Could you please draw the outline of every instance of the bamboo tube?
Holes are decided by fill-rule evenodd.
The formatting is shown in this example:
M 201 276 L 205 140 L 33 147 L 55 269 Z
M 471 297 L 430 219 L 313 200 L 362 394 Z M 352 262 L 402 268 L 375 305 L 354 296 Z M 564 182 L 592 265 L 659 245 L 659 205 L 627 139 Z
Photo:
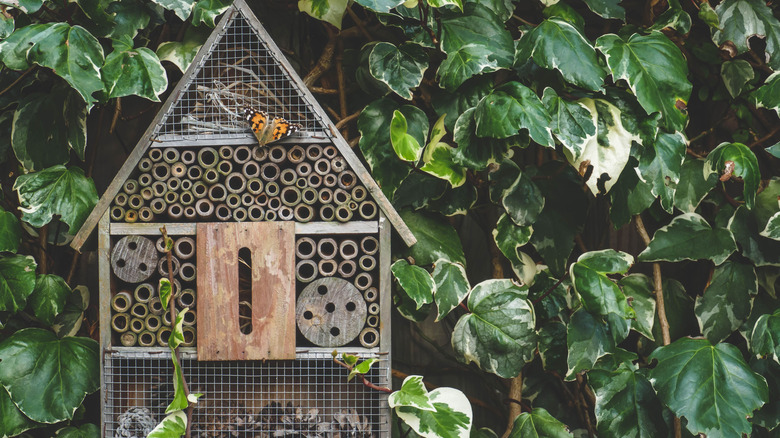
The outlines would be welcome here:
M 201 181 L 194 182 L 191 190 L 195 198 L 200 199 L 205 198 L 208 193 L 208 187 Z
M 255 201 L 255 197 L 250 193 L 244 193 L 240 195 L 241 205 L 244 207 L 249 207 L 253 205 Z
M 184 191 L 192 191 L 193 181 L 190 180 L 185 178 L 181 180 L 181 182 L 180 189 Z
M 190 237 L 184 236 L 179 238 L 175 241 L 173 251 L 174 249 L 175 256 L 181 260 L 188 260 L 194 256 L 196 247 L 194 239 Z
M 310 163 L 308 162 L 302 162 L 298 164 L 297 165 L 295 169 L 296 174 L 300 177 L 306 177 L 310 175 L 312 171 L 312 167 Z
M 141 173 L 138 178 L 138 182 L 139 186 L 144 187 L 150 187 L 154 180 L 151 174 L 147 173 Z
M 122 190 L 129 195 L 131 195 L 137 193 L 139 188 L 138 182 L 134 179 L 129 179 L 125 181 L 123 185 Z
M 202 179 L 205 183 L 209 185 L 214 184 L 218 182 L 220 176 L 218 172 L 215 168 L 209 168 L 204 170 L 203 174 Z
M 318 262 L 318 271 L 320 276 L 327 277 L 333 276 L 337 272 L 338 264 L 333 260 L 327 259 L 323 259 Z
M 346 222 L 352 219 L 353 214 L 351 210 L 345 205 L 338 205 L 335 210 L 335 216 L 338 221 L 342 222 Z
M 184 207 L 183 214 L 184 218 L 189 219 L 187 220 L 192 220 L 197 218 L 197 213 L 194 206 L 193 205 L 189 205 L 189 206 Z
M 369 303 L 368 308 L 368 313 L 372 315 L 378 315 L 379 313 L 380 308 L 378 303 L 374 302 L 373 303 Z
M 177 298 L 177 304 L 182 308 L 194 308 L 196 304 L 195 293 L 194 289 L 184 289 L 181 293 Z
M 128 199 L 128 195 L 125 193 L 121 192 L 116 195 L 114 199 L 114 203 L 115 205 L 123 207 L 127 205 Z
M 367 236 L 362 239 L 360 243 L 360 247 L 362 252 L 368 255 L 373 255 L 377 253 L 379 248 L 379 244 L 377 239 L 372 236 Z
M 191 165 L 187 170 L 187 177 L 191 180 L 195 181 L 201 179 L 203 176 L 204 171 L 203 170 L 200 166 L 196 165 Z
M 248 146 L 239 146 L 234 150 L 233 155 L 233 161 L 239 164 L 243 164 L 249 161 L 252 157 L 252 152 Z
M 232 212 L 234 220 L 237 222 L 243 222 L 247 220 L 248 219 L 248 215 L 247 210 L 245 207 L 241 206 L 240 207 L 234 208 L 233 212 Z
M 125 209 L 120 206 L 116 206 L 115 204 L 110 210 L 110 216 L 113 221 L 120 221 L 124 219 L 125 215 Z
M 129 331 L 124 333 L 120 336 L 120 342 L 123 346 L 127 347 L 131 347 L 136 345 L 137 341 L 137 335 L 134 333 Z
M 314 280 L 317 276 L 318 272 L 318 268 L 317 264 L 312 260 L 307 259 L 299 261 L 296 265 L 296 279 L 300 282 L 306 283 Z
M 296 164 L 301 163 L 305 158 L 305 151 L 300 145 L 296 145 L 292 147 L 287 151 L 287 158 L 291 163 Z
M 335 258 L 338 253 L 338 245 L 336 241 L 332 238 L 321 238 L 317 243 L 317 254 L 320 258 L 325 259 L 331 259 Z
M 268 152 L 266 148 L 262 146 L 257 145 L 252 148 L 252 158 L 256 161 L 260 162 L 265 160 L 267 156 Z
M 313 145 L 308 146 L 306 150 L 306 156 L 309 160 L 314 161 L 322 157 L 322 147 L 316 144 L 311 144 Z
M 163 181 L 155 181 L 151 186 L 155 197 L 163 197 L 168 190 L 167 188 L 167 184 Z
M 194 204 L 195 200 L 195 198 L 191 191 L 183 191 L 179 196 L 179 201 L 182 205 L 187 206 Z
M 256 195 L 260 194 L 263 190 L 264 186 L 263 181 L 256 177 L 252 177 L 247 180 L 247 192 L 252 195 Z
M 167 187 L 169 191 L 178 191 L 181 185 L 181 181 L 179 178 L 171 176 L 167 181 Z
M 170 176 L 170 165 L 163 162 L 159 162 L 154 165 L 152 169 L 152 175 L 156 181 L 163 181 L 167 180 Z
M 260 166 L 256 162 L 252 161 L 247 161 L 243 166 L 241 172 L 247 179 L 256 178 L 260 175 Z
M 307 179 L 308 187 L 315 188 L 319 188 L 322 184 L 322 177 L 316 173 L 312 173 L 308 175 Z
M 164 326 L 171 326 L 171 321 L 170 312 L 161 312 L 161 314 L 160 315 Z
M 248 217 L 250 221 L 262 221 L 265 215 L 265 212 L 263 208 L 257 205 L 253 205 L 248 207 L 247 212 Z
M 218 173 L 223 176 L 227 176 L 233 172 L 233 163 L 229 161 L 220 161 L 216 167 Z
M 357 177 L 353 171 L 349 170 L 345 170 L 338 175 L 338 183 L 339 187 L 345 190 L 351 190 L 356 185 L 357 181 Z
M 164 312 L 159 296 L 155 296 L 149 301 L 148 305 L 150 313 L 159 316 L 163 314 Z
M 208 192 L 208 198 L 213 202 L 217 203 L 225 200 L 227 195 L 227 190 L 223 184 L 218 183 L 209 187 Z
M 323 176 L 331 172 L 330 161 L 324 158 L 321 158 L 314 163 L 313 170 L 319 175 Z
M 265 187 L 265 193 L 269 196 L 271 197 L 278 196 L 280 192 L 280 188 L 278 184 L 277 183 L 272 181 L 273 182 L 268 182 Z
M 230 193 L 226 196 L 225 200 L 225 204 L 230 208 L 235 209 L 241 205 L 241 197 L 236 193 Z
M 335 210 L 333 206 L 329 204 L 321 205 L 319 212 L 321 220 L 327 222 L 335 220 Z
M 268 154 L 268 159 L 273 163 L 283 163 L 286 159 L 286 152 L 283 146 L 279 145 L 275 145 L 270 148 Z
M 227 221 L 231 219 L 232 215 L 231 209 L 227 205 L 223 204 L 219 204 L 215 206 L 215 215 L 218 220 L 223 221 Z
M 326 187 L 334 188 L 337 184 L 337 178 L 335 174 L 330 173 L 323 176 L 322 184 Z
M 196 271 L 195 264 L 190 262 L 186 262 L 181 264 L 180 271 L 180 277 L 182 281 L 191 281 L 195 280 L 196 276 Z
M 200 166 L 205 169 L 214 168 L 212 167 L 216 166 L 219 160 L 217 151 L 211 147 L 202 147 L 198 152 L 197 157 L 197 161 Z
M 315 214 L 314 210 L 309 204 L 302 203 L 295 206 L 293 210 L 294 218 L 299 222 L 304 223 L 309 222 L 313 219 Z
M 277 219 L 277 215 L 276 211 L 272 210 L 267 210 L 265 213 L 265 220 L 268 221 L 274 221 Z
M 218 152 L 220 159 L 225 160 L 231 160 L 233 157 L 233 148 L 229 146 L 223 146 L 218 149 Z
M 277 213 L 279 220 L 286 221 L 292 220 L 294 217 L 294 212 L 292 208 L 290 206 L 282 205 L 277 211 Z
M 158 148 L 153 147 L 149 149 L 148 155 L 151 161 L 156 162 L 158 162 L 162 160 L 162 156 L 163 156 L 162 150 Z
M 153 161 L 149 157 L 145 157 L 138 161 L 137 169 L 141 172 L 146 173 L 144 172 L 148 172 L 152 169 L 153 165 Z
M 316 243 L 312 238 L 308 237 L 301 237 L 296 240 L 295 251 L 296 256 L 300 259 L 310 259 L 314 257 L 317 252 L 317 248 Z
M 364 298 L 367 303 L 371 303 L 375 302 L 378 298 L 378 290 L 377 288 L 372 286 L 366 289 L 363 294 Z
M 183 150 L 181 153 L 180 158 L 183 163 L 188 166 L 193 165 L 196 161 L 196 155 L 194 151 L 192 150 Z
M 305 187 L 301 192 L 301 197 L 302 201 L 306 204 L 311 205 L 315 204 L 318 200 L 319 195 L 318 191 L 310 187 Z
M 144 321 L 146 330 L 153 332 L 157 331 L 161 328 L 162 324 L 161 318 L 156 315 L 151 314 L 146 317 Z
M 208 199 L 203 198 L 197 201 L 195 205 L 195 209 L 199 217 L 203 219 L 209 219 L 213 215 L 214 211 L 214 204 Z
M 123 333 L 128 331 L 130 323 L 130 316 L 126 313 L 117 313 L 112 316 L 111 322 L 111 326 L 114 331 L 118 333 Z
M 349 209 L 354 212 L 355 211 L 358 209 L 358 203 L 353 200 L 351 200 L 346 204 Z
M 146 201 L 149 201 L 154 198 L 154 192 L 151 187 L 142 187 L 139 193 L 142 198 Z
M 168 276 L 168 269 L 167 256 L 163 255 L 159 260 L 157 265 L 158 269 L 158 272 L 162 277 L 167 278 Z M 171 255 L 171 265 L 173 270 L 172 275 L 174 277 L 178 275 L 181 263 L 177 257 Z
M 344 260 L 339 263 L 338 267 L 338 271 L 339 275 L 343 278 L 349 278 L 356 274 L 357 268 L 355 262 L 352 260 Z
M 168 190 L 165 194 L 163 198 L 168 205 L 173 204 L 177 202 L 179 197 L 179 196 L 178 192 L 172 190 Z
M 350 260 L 356 257 L 358 253 L 358 246 L 357 242 L 351 239 L 344 239 L 339 245 L 339 255 L 343 258 L 341 259 Z
M 371 327 L 366 327 L 360 332 L 359 338 L 361 345 L 366 348 L 372 348 L 377 346 L 379 342 L 379 333 L 375 328 Z
M 306 178 L 299 178 L 295 180 L 295 186 L 300 189 L 303 189 L 308 188 L 308 183 Z
M 360 203 L 358 211 L 361 218 L 367 220 L 372 219 L 376 216 L 377 212 L 377 206 L 375 202 L 368 200 Z
M 359 258 L 358 266 L 364 271 L 368 272 L 374 270 L 376 266 L 376 259 L 372 256 L 364 255 Z
M 161 214 L 165 212 L 166 210 L 166 205 L 164 200 L 160 198 L 156 198 L 150 201 L 150 207 L 151 211 L 155 214 Z
M 170 147 L 163 150 L 163 159 L 166 163 L 171 164 L 179 160 L 180 156 L 179 150 L 175 148 Z
M 325 204 L 331 203 L 333 200 L 333 192 L 331 189 L 327 188 L 320 188 L 318 192 L 318 199 L 320 203 Z
M 287 185 L 294 185 L 298 177 L 294 169 L 288 168 L 281 171 L 279 180 L 280 184 Z
M 129 330 L 135 333 L 139 333 L 143 331 L 144 329 L 144 320 L 141 318 L 135 317 L 130 319 Z
M 323 156 L 329 159 L 332 159 L 338 156 L 338 151 L 336 147 L 332 145 L 328 145 L 324 147 L 323 148 Z
M 283 204 L 289 206 L 295 206 L 301 202 L 301 192 L 297 187 L 293 186 L 286 186 L 281 190 L 280 198 Z
M 184 340 L 181 344 L 181 346 L 190 347 L 195 345 L 196 335 L 196 331 L 191 327 L 183 327 L 183 334 Z
M 169 204 L 167 211 L 170 218 L 175 221 L 180 220 L 183 215 L 183 207 L 180 203 Z
M 187 174 L 187 167 L 183 162 L 179 161 L 172 163 L 171 166 L 171 175 L 174 177 L 178 178 L 182 178 L 186 176 Z
M 364 291 L 370 287 L 373 283 L 373 279 L 370 274 L 363 272 L 358 274 L 355 278 L 354 282 L 355 286 L 361 291 Z
M 351 199 L 349 193 L 343 189 L 338 188 L 333 191 L 333 201 L 338 205 L 343 205 L 348 203 Z
M 243 174 L 237 172 L 233 172 L 226 176 L 225 185 L 228 191 L 232 193 L 242 193 L 246 188 L 246 179 Z
M 165 253 L 166 251 L 165 241 L 164 237 L 160 237 L 156 240 L 155 245 L 155 249 L 160 253 Z M 173 238 L 174 244 L 175 246 L 175 241 Z
M 164 327 L 157 331 L 155 338 L 157 345 L 164 347 L 168 346 L 168 342 L 171 334 L 171 328 Z M 139 344 L 140 342 L 140 336 L 139 338 Z
M 263 207 L 267 205 L 269 199 L 268 195 L 264 193 L 259 193 L 255 198 L 255 204 L 259 206 Z
M 132 194 L 134 195 L 130 195 L 128 201 L 128 205 L 130 208 L 137 209 L 143 206 L 144 205 L 144 201 L 142 197 L 141 196 L 137 194 Z
M 156 289 L 149 283 L 141 283 L 135 288 L 134 293 L 134 298 L 136 302 L 141 303 L 148 303 L 154 295 Z
M 279 166 L 276 163 L 270 162 L 262 165 L 260 172 L 260 175 L 262 179 L 268 182 L 272 182 L 279 178 L 280 172 Z
M 130 313 L 132 316 L 140 318 L 145 318 L 146 316 L 149 312 L 147 305 L 144 303 L 135 303 L 131 308 Z
M 346 162 L 344 158 L 339 156 L 335 156 L 337 157 L 332 158 L 330 163 L 331 165 L 331 169 L 336 173 L 340 173 L 346 170 L 347 167 Z
M 366 319 L 366 324 L 370 327 L 374 328 L 378 327 L 379 323 L 379 316 L 377 315 L 368 315 Z
M 138 218 L 138 214 L 136 210 L 131 209 L 127 209 L 125 213 L 125 219 L 124 217 L 125 222 L 129 223 L 133 223 L 137 222 Z
M 197 316 L 195 312 L 193 311 L 189 311 L 184 315 L 183 322 L 183 326 L 193 327 L 196 323 Z

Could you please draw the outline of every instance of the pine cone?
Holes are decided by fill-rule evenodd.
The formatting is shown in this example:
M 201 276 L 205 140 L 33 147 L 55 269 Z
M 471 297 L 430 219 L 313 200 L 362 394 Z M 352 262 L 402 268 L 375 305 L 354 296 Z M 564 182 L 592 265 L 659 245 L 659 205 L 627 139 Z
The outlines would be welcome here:
M 148 409 L 141 407 L 131 407 L 123 413 L 119 415 L 118 420 L 119 425 L 115 432 L 115 438 L 144 438 L 156 427 L 158 423 L 155 419 L 154 415 Z
M 361 417 L 356 410 L 352 409 L 343 410 L 334 415 L 333 427 L 334 431 L 333 438 L 373 438 L 372 427 L 367 417 Z

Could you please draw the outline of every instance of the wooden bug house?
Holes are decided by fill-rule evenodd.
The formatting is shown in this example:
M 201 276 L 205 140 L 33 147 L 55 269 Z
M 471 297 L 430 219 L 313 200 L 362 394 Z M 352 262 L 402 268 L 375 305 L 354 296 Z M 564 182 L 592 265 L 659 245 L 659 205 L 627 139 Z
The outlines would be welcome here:
M 102 364 L 102 436 L 142 436 L 161 419 L 173 393 L 170 357 L 166 346 L 171 323 L 158 298 L 158 280 L 169 272 L 160 230 L 163 224 L 174 241 L 172 267 L 177 308 L 191 308 L 184 320 L 183 368 L 191 391 L 204 394 L 194 411 L 192 430 L 196 437 L 241 436 L 382 437 L 391 435 L 386 396 L 355 381 L 347 382 L 347 371 L 332 361 L 333 350 L 379 359 L 368 376 L 376 385 L 390 384 L 390 234 L 393 227 L 407 244 L 414 244 L 414 237 L 245 3 L 237 0 L 220 21 L 71 244 L 78 250 L 96 226 L 98 230 Z M 261 145 L 251 128 L 268 138 L 269 129 L 283 127 L 283 118 L 301 127 L 286 138 Z M 245 121 L 244 108 L 267 112 L 267 127 Z

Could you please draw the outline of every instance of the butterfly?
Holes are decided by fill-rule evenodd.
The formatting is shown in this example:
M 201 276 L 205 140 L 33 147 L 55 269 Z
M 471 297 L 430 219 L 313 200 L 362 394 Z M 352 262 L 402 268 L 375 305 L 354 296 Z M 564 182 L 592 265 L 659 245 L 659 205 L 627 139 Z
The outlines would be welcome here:
M 291 135 L 301 129 L 303 125 L 296 123 L 294 124 L 281 117 L 276 117 L 270 118 L 266 112 L 249 108 L 244 109 L 244 119 L 250 123 L 252 131 L 257 139 L 260 146 L 264 146 L 266 144 L 283 138 Z

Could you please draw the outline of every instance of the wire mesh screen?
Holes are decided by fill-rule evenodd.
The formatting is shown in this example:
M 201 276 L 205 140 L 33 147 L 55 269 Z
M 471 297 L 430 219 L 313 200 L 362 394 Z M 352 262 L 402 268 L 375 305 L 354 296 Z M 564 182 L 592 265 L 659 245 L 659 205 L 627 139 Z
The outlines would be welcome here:
M 245 18 L 238 12 L 201 61 L 195 77 L 181 79 L 190 81 L 179 99 L 169 110 L 158 132 L 158 140 L 195 140 L 203 138 L 216 139 L 245 137 L 249 130 L 240 115 L 245 107 L 265 111 L 272 116 L 283 117 L 292 123 L 301 123 L 304 131 L 322 133 L 323 125 L 276 59 L 277 53 L 272 52 Z
M 388 411 L 385 394 L 366 387 L 356 379 L 347 383 L 347 371 L 333 362 L 330 354 L 310 355 L 306 358 L 289 361 L 202 362 L 184 359 L 182 364 L 191 392 L 203 393 L 193 413 L 192 436 L 197 437 L 384 437 L 389 436 Z M 106 437 L 145 437 L 149 430 L 164 417 L 164 410 L 173 397 L 172 366 L 168 355 L 152 357 L 146 353 L 107 353 L 105 363 L 104 421 Z M 382 359 L 375 364 L 368 378 L 378 385 L 387 386 L 388 362 Z

